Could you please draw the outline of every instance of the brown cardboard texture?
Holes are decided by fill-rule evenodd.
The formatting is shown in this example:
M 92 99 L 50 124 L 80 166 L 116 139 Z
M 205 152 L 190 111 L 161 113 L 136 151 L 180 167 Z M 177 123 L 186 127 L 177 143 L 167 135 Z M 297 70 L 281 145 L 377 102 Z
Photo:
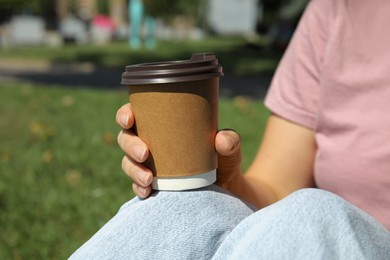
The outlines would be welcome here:
M 218 125 L 218 103 L 219 81 L 218 76 L 207 79 L 184 82 L 138 85 L 128 85 L 129 97 L 135 117 L 135 130 L 137 134 L 148 146 L 150 150 L 150 154 L 144 165 L 153 171 L 154 176 L 163 177 L 189 176 L 207 172 L 217 168 L 217 156 L 214 143 Z

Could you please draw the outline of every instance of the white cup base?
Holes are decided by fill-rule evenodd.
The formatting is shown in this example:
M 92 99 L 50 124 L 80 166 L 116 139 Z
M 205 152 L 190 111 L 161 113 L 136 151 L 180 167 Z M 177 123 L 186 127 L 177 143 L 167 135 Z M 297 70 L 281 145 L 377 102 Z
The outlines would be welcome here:
M 152 184 L 152 188 L 155 190 L 169 190 L 173 191 L 186 190 L 195 189 L 211 185 L 216 181 L 216 169 L 205 173 L 190 176 L 176 177 L 168 178 L 154 177 Z

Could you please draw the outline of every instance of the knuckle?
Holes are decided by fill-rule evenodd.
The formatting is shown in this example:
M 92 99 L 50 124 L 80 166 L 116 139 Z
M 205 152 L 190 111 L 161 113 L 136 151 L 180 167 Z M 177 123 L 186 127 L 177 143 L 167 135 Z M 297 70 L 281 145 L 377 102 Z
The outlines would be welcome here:
M 121 167 L 124 172 L 126 172 L 128 159 L 127 156 L 124 156 L 122 159 L 121 163 Z
M 132 185 L 133 192 L 138 196 L 140 195 L 138 191 L 137 185 L 138 184 L 134 183 Z
M 135 177 L 135 173 L 139 167 L 130 159 L 129 160 L 128 156 L 124 156 L 124 157 L 122 160 L 122 169 L 125 173 L 127 175 L 135 182 L 137 181 Z
M 122 130 L 118 133 L 117 138 L 117 142 L 120 146 L 121 142 L 123 133 L 123 130 Z

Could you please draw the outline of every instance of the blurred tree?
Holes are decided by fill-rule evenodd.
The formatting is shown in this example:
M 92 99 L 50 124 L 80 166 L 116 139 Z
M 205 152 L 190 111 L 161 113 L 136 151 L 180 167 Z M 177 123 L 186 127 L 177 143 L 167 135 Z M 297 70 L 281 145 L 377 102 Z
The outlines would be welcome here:
M 56 18 L 55 7 L 56 1 L 50 0 L 0 0 L 0 24 L 9 20 L 13 15 L 18 14 L 25 14 L 38 15 L 44 17 L 47 22 L 49 29 L 56 27 Z
M 97 0 L 97 5 L 98 13 L 107 15 L 108 13 L 109 15 L 109 0 Z
M 295 20 L 300 17 L 307 4 L 310 1 L 308 0 L 291 0 L 287 2 L 287 3 L 280 7 L 279 12 L 279 17 L 284 20 Z
M 163 20 L 169 22 L 176 16 L 189 16 L 198 22 L 199 14 L 199 10 L 202 5 L 206 0 L 147 0 L 143 0 L 145 8 L 146 13 L 152 16 Z
M 263 5 L 264 12 L 263 23 L 266 24 L 271 24 L 276 20 L 279 10 L 283 4 L 283 3 L 287 1 L 287 0 L 262 0 L 258 3 Z
M 261 22 L 260 27 L 261 32 L 272 26 L 276 23 L 278 23 L 280 19 L 287 20 L 293 20 L 297 21 L 300 17 L 304 8 L 309 0 L 259 0 L 259 5 L 262 5 L 263 10 L 264 10 L 263 14 L 263 18 Z
M 263 28 L 267 29 L 263 31 L 271 38 L 270 44 L 274 49 L 284 51 L 288 44 L 293 34 L 303 12 L 309 0 L 282 0 L 278 1 L 264 0 L 264 14 L 265 12 Z
M 55 5 L 55 1 L 49 0 L 0 0 L 0 8 L 3 9 L 7 9 L 12 13 L 28 13 L 40 15 L 44 14 Z

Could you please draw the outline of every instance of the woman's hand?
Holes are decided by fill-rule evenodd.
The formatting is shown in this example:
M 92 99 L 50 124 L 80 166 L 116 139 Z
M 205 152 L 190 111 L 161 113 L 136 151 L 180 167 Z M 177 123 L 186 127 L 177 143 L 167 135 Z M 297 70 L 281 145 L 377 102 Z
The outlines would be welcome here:
M 142 164 L 147 159 L 149 152 L 147 145 L 131 130 L 134 124 L 134 115 L 130 104 L 126 104 L 117 111 L 116 118 L 117 123 L 123 128 L 118 135 L 118 143 L 120 147 L 126 154 L 122 160 L 122 169 L 133 181 L 133 189 L 136 195 L 142 198 L 145 198 L 149 196 L 151 192 L 151 185 L 153 178 L 152 172 Z
M 147 197 L 152 193 L 151 185 L 153 178 L 152 172 L 142 164 L 147 158 L 149 154 L 149 151 L 147 146 L 131 129 L 134 124 L 134 115 L 130 104 L 126 104 L 117 111 L 116 118 L 117 123 L 124 129 L 118 134 L 118 143 L 121 148 L 126 154 L 122 160 L 122 169 L 133 181 L 133 189 L 136 195 L 143 199 Z M 223 187 L 227 187 L 227 184 L 233 180 L 238 174 L 241 174 L 240 166 L 241 160 L 240 138 L 237 133 L 231 130 L 223 130 L 217 133 L 215 142 L 216 150 L 218 153 L 218 163 L 217 184 Z

